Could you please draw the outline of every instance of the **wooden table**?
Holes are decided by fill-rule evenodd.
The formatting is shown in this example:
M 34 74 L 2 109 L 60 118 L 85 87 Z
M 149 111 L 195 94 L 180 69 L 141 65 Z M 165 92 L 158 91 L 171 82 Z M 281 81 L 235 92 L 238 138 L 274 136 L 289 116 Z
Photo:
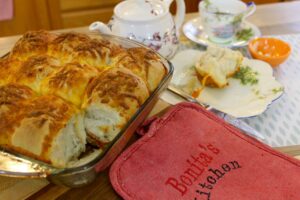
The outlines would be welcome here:
M 300 2 L 291 2 L 287 3 L 283 3 L 269 4 L 258 6 L 257 10 L 253 16 L 249 17 L 249 21 L 257 25 L 264 35 L 300 33 Z M 30 196 L 29 199 L 94 199 L 105 199 L 109 200 L 120 199 L 120 197 L 115 193 L 110 184 L 108 174 L 108 169 L 100 174 L 96 181 L 85 187 L 74 189 L 70 189 L 65 187 L 49 184 Z M 18 38 L 18 36 L 10 37 L 0 38 L 0 55 L 9 51 L 9 50 Z M 292 146 L 290 147 L 283 147 L 278 149 L 281 151 L 287 153 L 293 156 L 300 156 L 300 146 Z M 169 106 L 167 103 L 160 100 L 156 105 L 151 114 L 155 114 Z M 196 17 L 199 13 L 194 13 L 186 15 L 186 20 Z M 80 27 L 82 28 L 71 29 L 77 31 L 87 31 L 87 27 Z

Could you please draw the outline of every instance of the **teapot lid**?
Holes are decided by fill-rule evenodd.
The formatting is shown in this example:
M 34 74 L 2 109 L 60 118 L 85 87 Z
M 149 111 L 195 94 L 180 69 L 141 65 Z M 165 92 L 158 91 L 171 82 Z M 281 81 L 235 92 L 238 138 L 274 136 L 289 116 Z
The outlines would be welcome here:
M 166 14 L 167 13 L 167 9 L 165 4 L 161 1 L 153 0 L 127 0 L 120 3 L 116 6 L 114 10 L 114 14 L 121 19 L 131 21 L 142 21 L 151 20 L 155 18 L 160 17 Z

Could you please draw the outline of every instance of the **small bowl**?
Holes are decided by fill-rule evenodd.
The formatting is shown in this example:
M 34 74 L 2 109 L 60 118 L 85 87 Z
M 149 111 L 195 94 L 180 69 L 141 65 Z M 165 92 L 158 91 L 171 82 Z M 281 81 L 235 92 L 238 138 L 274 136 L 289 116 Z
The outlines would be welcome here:
M 257 59 L 262 60 L 268 63 L 273 67 L 275 67 L 284 62 L 289 56 L 291 52 L 291 48 L 289 44 L 281 40 L 274 38 L 257 38 L 249 42 L 248 47 L 251 54 L 253 58 Z

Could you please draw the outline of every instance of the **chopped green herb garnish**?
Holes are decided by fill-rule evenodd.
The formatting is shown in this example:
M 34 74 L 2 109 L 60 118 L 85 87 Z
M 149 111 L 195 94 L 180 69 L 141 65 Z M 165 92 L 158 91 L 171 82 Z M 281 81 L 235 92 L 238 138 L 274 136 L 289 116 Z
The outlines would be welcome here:
M 248 84 L 252 85 L 257 84 L 259 80 L 258 81 L 258 77 L 257 79 L 258 72 L 254 71 L 248 66 L 241 66 L 239 71 L 232 77 L 238 79 L 239 79 L 243 85 L 247 85 Z
M 254 35 L 252 29 L 250 28 L 246 29 L 243 29 L 237 32 L 236 35 L 237 40 L 240 40 L 247 41 Z
M 278 88 L 271 89 L 273 90 L 271 91 L 275 94 L 279 93 L 280 92 L 284 91 L 284 88 L 282 87 Z

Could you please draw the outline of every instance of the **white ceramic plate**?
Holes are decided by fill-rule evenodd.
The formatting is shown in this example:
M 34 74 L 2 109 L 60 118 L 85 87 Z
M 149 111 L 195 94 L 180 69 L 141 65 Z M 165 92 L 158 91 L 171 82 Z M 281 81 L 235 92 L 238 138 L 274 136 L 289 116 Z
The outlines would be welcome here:
M 203 30 L 203 26 L 202 26 L 200 17 L 198 17 L 188 21 L 188 22 L 184 24 L 183 29 L 185 36 L 194 42 L 204 46 L 209 46 L 207 45 L 215 44 L 216 46 L 216 43 L 214 43 L 208 39 L 208 37 Z M 231 48 L 234 48 L 246 46 L 251 39 L 261 36 L 261 33 L 257 26 L 251 23 L 245 21 L 242 25 L 242 29 L 249 29 L 249 27 L 252 31 L 253 36 L 248 38 L 248 40 L 240 40 L 235 37 L 234 38 L 232 42 L 221 44 L 217 44 L 219 46 Z
M 263 113 L 271 102 L 281 96 L 283 92 L 283 87 L 279 82 L 274 79 L 272 66 L 262 61 L 252 59 L 244 58 L 242 66 L 248 66 L 258 73 L 257 77 L 259 81 L 254 85 L 243 85 L 239 79 L 229 78 L 229 85 L 224 88 L 215 88 L 205 87 L 201 94 L 197 99 L 202 102 L 207 104 L 218 110 L 238 118 L 245 117 L 255 116 Z M 173 63 L 175 69 L 172 84 L 179 88 L 183 88 L 191 79 L 195 78 L 195 72 L 193 67 L 203 53 L 202 51 L 194 50 L 185 50 L 176 55 L 171 62 Z

